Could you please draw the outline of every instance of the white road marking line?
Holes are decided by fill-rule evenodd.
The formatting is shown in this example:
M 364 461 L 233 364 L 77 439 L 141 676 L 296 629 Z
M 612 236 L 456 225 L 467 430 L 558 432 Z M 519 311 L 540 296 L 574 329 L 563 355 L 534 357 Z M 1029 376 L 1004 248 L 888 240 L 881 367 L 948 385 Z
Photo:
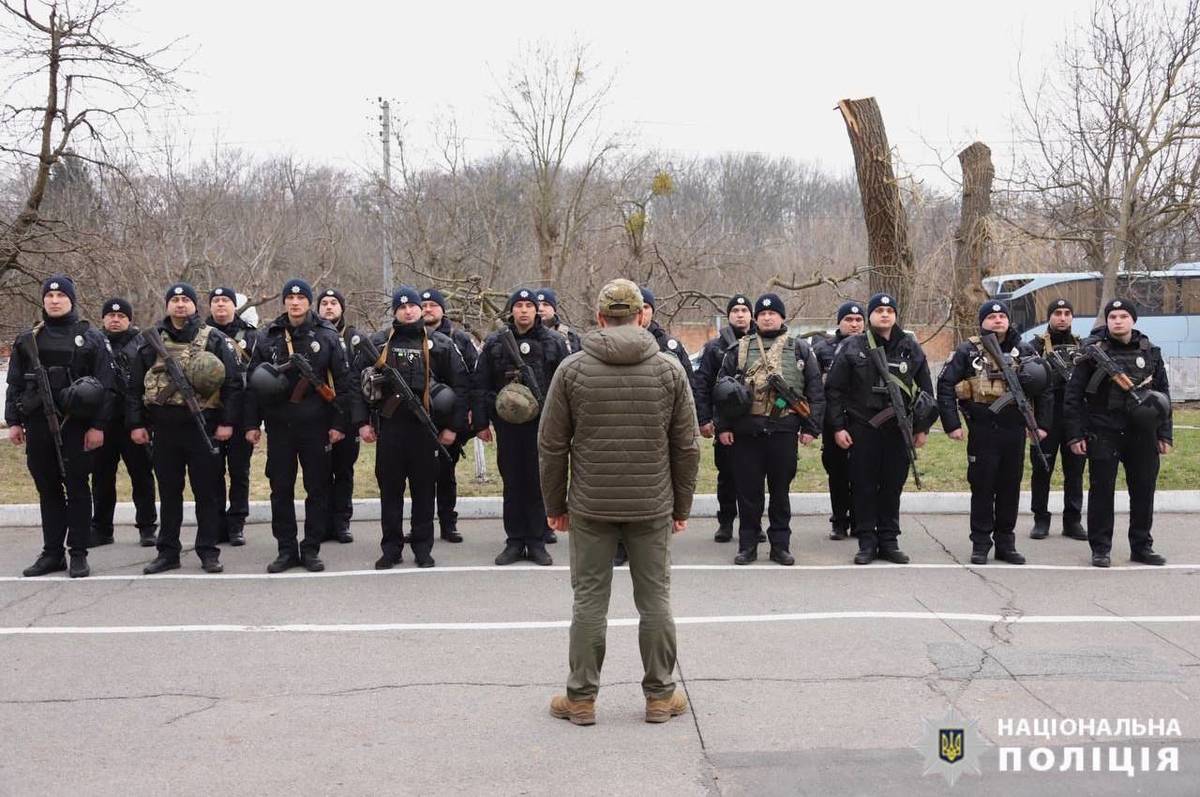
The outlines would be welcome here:
M 503 622 L 455 622 L 348 624 L 289 624 L 267 625 L 211 624 L 204 625 L 0 627 L 0 636 L 173 634 L 182 633 L 355 633 L 430 631 L 482 631 L 567 629 L 571 622 L 567 620 Z M 1200 622 L 1200 615 L 1150 615 L 1125 617 L 1110 615 L 1019 615 L 931 612 L 844 611 L 749 615 L 684 617 L 674 618 L 677 625 L 780 623 L 836 620 L 915 620 L 920 621 L 1025 624 L 1167 624 Z M 638 626 L 638 618 L 609 619 L 609 628 Z
M 527 573 L 531 572 L 552 573 L 570 572 L 568 566 L 482 566 L 441 566 L 427 569 L 405 568 L 386 570 L 359 570 L 311 572 L 299 571 L 276 574 L 256 573 L 227 573 L 214 575 L 201 573 L 171 573 L 146 576 L 139 573 L 90 576 L 82 579 L 71 579 L 66 576 L 48 576 L 28 578 L 20 576 L 0 576 L 0 583 L 20 583 L 69 582 L 83 584 L 101 581 L 145 581 L 194 580 L 218 583 L 231 580 L 267 580 L 312 579 L 372 576 L 432 576 L 455 573 Z M 1186 570 L 1200 570 L 1200 564 L 1169 564 L 1162 566 L 1137 565 L 1119 566 L 1106 569 L 1085 565 L 1068 565 L 1030 564 L 1015 566 L 1006 564 L 964 565 L 949 563 L 914 563 L 905 565 L 876 563 L 866 566 L 847 564 L 832 565 L 758 566 L 741 566 L 730 564 L 698 564 L 672 565 L 672 571 L 727 571 L 756 574 L 819 571 L 852 571 L 867 573 L 883 570 L 958 570 L 995 569 L 1015 573 L 1026 571 L 1070 571 L 1104 573 Z M 615 570 L 628 571 L 628 565 Z

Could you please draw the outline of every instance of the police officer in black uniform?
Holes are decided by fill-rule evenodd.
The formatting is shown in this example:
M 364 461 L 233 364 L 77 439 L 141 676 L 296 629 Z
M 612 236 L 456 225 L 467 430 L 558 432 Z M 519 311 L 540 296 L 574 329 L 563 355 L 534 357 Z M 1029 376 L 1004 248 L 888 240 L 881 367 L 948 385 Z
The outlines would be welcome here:
M 808 344 L 787 334 L 785 304 L 777 294 L 766 292 L 755 301 L 755 331 L 744 336 L 724 358 L 720 374 L 741 379 L 749 390 L 750 407 L 747 415 L 732 421 L 719 416 L 717 426 L 719 443 L 733 446 L 739 517 L 739 551 L 733 562 L 743 565 L 756 561 L 764 499 L 764 478 L 770 494 L 768 535 L 771 560 L 788 567 L 795 563 L 790 551 L 791 515 L 789 488 L 798 467 L 797 437 L 805 447 L 820 435 L 825 411 L 825 401 L 820 368 Z M 780 377 L 793 394 L 806 404 L 793 403 L 768 383 L 770 376 Z
M 456 427 L 457 436 L 453 443 L 446 446 L 451 456 L 450 461 L 443 457 L 438 458 L 439 469 L 436 493 L 437 512 L 441 539 L 451 543 L 461 543 L 463 539 L 457 528 L 457 492 L 456 467 L 463 454 L 464 446 L 472 435 L 468 429 Z M 424 324 L 430 333 L 436 332 L 449 338 L 457 348 L 469 374 L 474 371 L 478 357 L 478 351 L 470 334 L 450 321 L 445 314 L 447 307 L 445 296 L 434 287 L 421 292 L 421 303 Z M 470 378 L 465 390 L 470 391 Z M 472 405 L 468 394 L 468 408 Z
M 74 282 L 65 275 L 53 275 L 42 283 L 42 322 L 16 336 L 8 366 L 5 414 L 11 443 L 26 446 L 27 463 L 39 495 L 44 548 L 34 564 L 22 572 L 28 578 L 68 569 L 65 546 L 69 549 L 69 575 L 73 578 L 89 576 L 87 554 L 92 506 L 88 477 L 92 467 L 92 453 L 104 444 L 104 430 L 112 411 L 114 370 L 105 336 L 78 317 Z M 32 376 L 38 363 L 45 370 L 61 425 L 63 471 L 42 402 Z
M 846 539 L 854 528 L 854 509 L 851 497 L 851 480 L 849 470 L 849 450 L 841 447 L 834 440 L 834 430 L 830 425 L 829 398 L 827 394 L 827 414 L 822 436 L 822 464 L 827 474 L 831 507 L 830 522 L 831 526 L 830 539 L 837 540 Z M 833 335 L 821 336 L 813 341 L 812 348 L 822 372 L 827 378 L 836 351 L 843 341 L 863 332 L 865 317 L 862 303 L 853 300 L 843 303 L 837 310 L 837 328 Z
M 346 418 L 346 437 L 331 446 L 331 490 L 330 495 L 332 524 L 323 541 L 337 541 L 344 544 L 352 543 L 354 538 L 350 528 L 353 512 L 354 469 L 360 453 L 360 441 L 356 425 Z M 327 288 L 320 295 L 317 311 L 319 317 L 333 325 L 339 334 L 342 350 L 349 368 L 354 359 L 353 340 L 359 331 L 346 323 L 345 314 L 347 306 L 344 294 L 337 289 Z M 355 381 L 350 378 L 351 392 L 355 393 Z
M 279 556 L 266 567 L 270 574 L 301 566 L 314 573 L 325 569 L 319 555 L 320 545 L 332 523 L 329 496 L 332 446 L 345 438 L 351 413 L 351 395 L 346 360 L 336 327 L 317 317 L 312 308 L 313 294 L 308 282 L 295 277 L 285 283 L 282 291 L 284 311 L 259 336 L 249 368 L 245 419 L 246 439 L 257 446 L 261 439 L 260 422 L 265 422 L 267 437 L 267 471 L 271 492 L 272 532 L 277 541 Z M 293 502 L 298 465 L 302 471 L 306 496 L 303 540 L 297 544 L 298 531 Z M 306 378 L 291 358 L 294 353 L 305 359 L 317 384 Z
M 549 287 L 537 290 L 537 299 L 539 311 L 543 326 L 563 336 L 567 344 L 569 354 L 581 351 L 581 339 L 577 332 L 561 321 L 557 309 L 558 300 L 556 292 Z
M 472 411 L 472 423 L 482 441 L 491 443 L 494 424 L 497 446 L 497 462 L 503 481 L 503 509 L 506 545 L 495 561 L 498 566 L 512 564 L 525 556 L 539 565 L 551 565 L 553 560 L 545 548 L 546 516 L 541 492 L 538 459 L 537 432 L 540 407 L 528 406 L 528 398 L 518 386 L 521 371 L 500 340 L 499 333 L 493 333 L 486 340 L 479 356 L 472 380 L 476 405 Z M 507 323 L 517 342 L 521 359 L 531 368 L 543 399 L 558 366 L 568 354 L 563 336 L 543 327 L 537 308 L 535 291 L 521 288 L 513 292 L 506 305 Z M 513 415 L 509 406 L 519 406 L 522 412 Z
M 1066 298 L 1052 300 L 1047 310 L 1048 324 L 1046 332 L 1030 341 L 1034 351 L 1045 358 L 1050 366 L 1051 387 L 1053 394 L 1053 418 L 1048 436 L 1039 444 L 1051 469 L 1044 468 L 1031 449 L 1031 508 L 1035 522 L 1029 537 L 1042 540 L 1048 536 L 1051 516 L 1048 507 L 1052 471 L 1060 452 L 1064 481 L 1064 508 L 1062 516 L 1062 535 L 1075 539 L 1087 540 L 1087 533 L 1082 526 L 1082 486 L 1085 457 L 1072 453 L 1065 432 L 1064 398 L 1066 385 L 1070 378 L 1081 339 L 1072 333 L 1073 307 Z
M 244 527 L 249 510 L 249 489 L 250 467 L 253 450 L 240 429 L 230 439 L 220 444 L 218 462 L 220 477 L 222 514 L 218 542 L 227 542 L 234 546 L 245 545 Z M 209 294 L 209 313 L 206 323 L 223 333 L 234 345 L 240 375 L 244 382 L 246 369 L 252 356 L 258 329 L 237 313 L 237 293 L 232 287 L 215 287 Z M 226 493 L 226 470 L 228 474 L 228 492 Z
M 452 340 L 439 332 L 429 330 L 423 320 L 422 297 L 414 288 L 402 286 L 392 295 L 393 324 L 371 336 L 371 340 L 420 401 L 439 432 L 436 439 L 417 414 L 393 398 L 399 390 L 361 350 L 355 358 L 353 370 L 368 395 L 358 394 L 355 416 L 363 442 L 378 442 L 375 472 L 381 495 L 382 554 L 375 564 L 376 569 L 389 569 L 403 560 L 403 500 L 407 482 L 412 504 L 410 543 L 418 567 L 427 568 L 436 565 L 432 555 L 436 484 L 440 468 L 437 459 L 444 459 L 437 446 L 453 446 L 460 431 L 466 427 L 470 378 L 462 357 Z
M 1025 564 L 1025 557 L 1016 550 L 1014 529 L 1016 524 L 1028 429 L 1020 412 L 1012 400 L 997 413 L 990 408 L 1009 391 L 997 365 L 985 351 L 978 334 L 959 344 L 938 377 L 937 396 L 943 428 L 951 439 L 961 441 L 964 435 L 958 411 L 965 415 L 970 433 L 968 437 L 968 478 L 971 488 L 971 564 L 985 564 L 994 541 L 996 558 L 1014 565 Z M 1052 397 L 1046 396 L 1045 366 L 1030 345 L 1021 340 L 1018 332 L 1010 327 L 1007 303 L 990 299 L 981 305 L 978 316 L 981 333 L 994 332 L 1000 348 L 1016 372 L 1021 372 L 1026 396 L 1035 409 L 1039 440 L 1045 438 L 1052 419 Z M 1025 384 L 1025 374 L 1035 375 L 1041 368 L 1041 385 L 1033 377 Z
M 717 471 L 718 528 L 713 540 L 720 543 L 731 541 L 733 524 L 737 517 L 737 496 L 731 446 L 725 446 L 715 439 L 715 413 L 712 394 L 725 354 L 736 348 L 741 338 L 753 328 L 752 302 L 744 294 L 736 294 L 727 302 L 726 315 L 728 323 L 716 337 L 706 343 L 702 350 L 697 368 L 694 373 L 692 383 L 700 432 L 703 437 L 714 439 L 714 460 Z
M 883 378 L 869 356 L 872 349 L 882 348 L 887 364 L 888 379 L 895 379 L 905 402 L 905 410 L 912 423 L 913 445 L 918 449 L 926 443 L 929 428 L 937 416 L 929 365 L 917 339 L 899 325 L 896 300 L 887 293 L 877 293 L 867 303 L 868 327 L 863 333 L 846 337 L 839 347 L 825 380 L 827 408 L 826 428 L 831 430 L 832 441 L 826 441 L 826 446 L 835 445 L 847 452 L 855 535 L 860 546 L 853 563 L 865 566 L 877 558 L 900 564 L 909 563 L 909 557 L 898 548 L 900 499 L 910 466 L 905 440 L 894 414 L 886 417 L 893 408 Z M 853 303 L 847 308 L 851 313 L 861 308 Z
M 144 568 L 144 573 L 153 574 L 179 568 L 181 550 L 180 533 L 183 517 L 183 495 L 186 472 L 194 495 L 197 527 L 194 549 L 206 573 L 222 572 L 217 545 L 221 519 L 223 485 L 219 457 L 212 450 L 233 436 L 240 424 L 244 386 L 233 342 L 221 332 L 203 322 L 197 312 L 197 293 L 190 284 L 180 282 L 169 287 L 165 293 L 166 317 L 143 333 L 143 339 L 130 360 L 125 412 L 132 442 L 145 447 L 153 441 L 151 455 L 160 493 L 161 515 L 156 558 Z M 204 436 L 152 344 L 145 339 L 156 335 L 193 386 L 202 411 L 205 432 Z M 196 368 L 212 366 L 213 384 L 197 384 Z
M 130 358 L 134 355 L 141 341 L 139 328 L 132 326 L 133 312 L 130 301 L 116 296 L 103 302 L 101 315 L 104 333 L 108 340 L 115 370 L 114 387 L 116 394 L 109 423 L 105 430 L 104 444 L 93 454 L 92 494 L 93 502 L 90 548 L 113 543 L 113 520 L 116 503 L 116 477 L 118 464 L 123 460 L 130 479 L 140 544 L 144 547 L 153 547 L 156 543 L 157 516 L 156 491 L 151 460 L 147 449 L 132 442 L 125 420 L 125 395 L 127 391 Z
M 1161 455 L 1171 452 L 1173 433 L 1167 373 L 1160 349 L 1133 326 L 1138 317 L 1135 304 L 1119 298 L 1109 301 L 1104 308 L 1105 326 L 1083 342 L 1087 357 L 1079 359 L 1065 391 L 1066 436 L 1074 453 L 1087 456 L 1089 473 L 1087 531 L 1094 567 L 1110 567 L 1114 520 L 1114 495 L 1118 463 L 1124 466 L 1130 502 L 1129 535 L 1132 561 L 1153 565 L 1164 565 L 1167 559 L 1153 550 L 1153 506 Z M 1136 397 L 1125 391 L 1096 362 L 1097 355 L 1088 348 L 1093 343 L 1108 356 L 1136 390 Z

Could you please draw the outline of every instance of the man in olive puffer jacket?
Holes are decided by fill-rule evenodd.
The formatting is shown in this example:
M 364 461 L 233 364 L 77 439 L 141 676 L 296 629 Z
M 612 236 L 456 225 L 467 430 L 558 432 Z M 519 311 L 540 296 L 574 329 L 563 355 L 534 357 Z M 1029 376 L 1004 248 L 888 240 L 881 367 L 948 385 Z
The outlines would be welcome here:
M 582 351 L 563 360 L 550 384 L 539 428 L 540 477 L 548 522 L 555 531 L 569 531 L 574 608 L 570 636 L 570 672 L 566 695 L 553 698 L 550 714 L 577 724 L 592 724 L 605 646 L 606 621 L 612 578 L 612 558 L 619 541 L 627 548 L 635 599 L 640 612 L 639 645 L 643 659 L 647 722 L 663 722 L 686 711 L 687 701 L 675 688 L 676 637 L 669 599 L 670 536 L 687 528 L 699 462 L 699 437 L 695 408 L 687 376 L 676 358 L 660 352 L 656 339 L 637 323 L 643 311 L 638 285 L 618 278 L 600 290 L 597 318 L 600 328 L 583 336 Z

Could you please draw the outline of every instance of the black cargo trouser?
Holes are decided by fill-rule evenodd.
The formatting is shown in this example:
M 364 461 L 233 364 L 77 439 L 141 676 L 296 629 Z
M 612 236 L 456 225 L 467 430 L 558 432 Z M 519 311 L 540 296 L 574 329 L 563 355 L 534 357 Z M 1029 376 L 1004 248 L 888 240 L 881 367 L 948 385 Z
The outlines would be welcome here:
M 331 464 L 328 426 L 318 422 L 296 423 L 266 421 L 267 457 L 266 472 L 271 489 L 272 532 L 281 555 L 316 555 L 331 521 L 329 495 Z M 298 466 L 302 474 L 306 497 L 303 541 L 297 544 L 298 530 L 294 504 L 295 488 Z
M 998 423 L 991 420 L 968 420 L 968 479 L 971 489 L 970 514 L 970 537 L 974 549 L 989 551 L 994 541 L 997 553 L 1015 550 L 1015 528 L 1018 512 L 1027 436 L 1025 427 Z
M 765 501 L 764 481 L 769 492 L 767 536 L 771 547 L 789 550 L 791 531 L 790 485 L 796 474 L 798 459 L 797 434 L 791 430 L 756 434 L 735 433 L 733 449 L 734 463 L 738 474 L 736 480 L 739 521 L 739 550 L 756 548 Z
M 1130 513 L 1128 535 L 1131 552 L 1136 553 L 1151 550 L 1153 545 L 1152 528 L 1155 492 L 1160 463 L 1156 434 L 1136 431 L 1106 432 L 1089 434 L 1087 445 L 1089 484 L 1087 516 L 1089 544 L 1094 554 L 1107 554 L 1111 552 L 1114 527 L 1114 497 L 1118 464 L 1123 465 L 1130 499 Z
M 1031 510 L 1036 520 L 1049 521 L 1048 497 L 1050 490 L 1052 472 L 1060 452 L 1064 481 L 1064 505 L 1062 520 L 1064 524 L 1080 521 L 1082 516 L 1082 488 L 1085 457 L 1072 453 L 1063 433 L 1061 413 L 1056 413 L 1055 421 L 1046 438 L 1041 441 L 1040 446 L 1049 464 L 1049 470 L 1044 469 L 1033 451 L 1033 444 L 1030 445 L 1031 479 Z
M 116 480 L 118 466 L 123 460 L 131 483 L 132 500 L 135 506 L 135 523 L 139 531 L 153 531 L 157 523 L 156 489 L 150 452 L 146 446 L 137 445 L 130 439 L 130 430 L 121 423 L 110 423 L 105 429 L 104 445 L 93 454 L 92 493 L 93 506 L 91 525 L 96 534 L 110 537 L 113 532 L 113 519 L 117 501 Z
M 538 425 L 536 421 L 515 425 L 497 419 L 494 423 L 496 435 L 497 463 L 503 482 L 503 522 L 508 545 L 519 545 L 531 550 L 545 547 L 544 539 L 547 521 L 541 490 L 537 441 Z
M 732 523 L 737 517 L 738 512 L 737 503 L 737 490 L 735 478 L 736 469 L 734 463 L 733 447 L 723 445 L 718 441 L 714 439 L 713 445 L 714 451 L 714 462 L 717 472 L 717 496 L 718 506 L 717 519 L 720 524 Z
M 228 539 L 228 534 L 231 529 L 241 529 L 245 524 L 249 509 L 249 483 L 251 460 L 253 449 L 241 431 L 235 429 L 234 436 L 228 441 L 219 444 L 219 453 L 217 458 L 218 476 L 220 491 L 221 520 L 220 531 L 221 539 Z M 228 475 L 228 489 L 225 480 L 226 471 Z
M 43 553 L 50 556 L 62 556 L 66 545 L 73 554 L 86 555 L 90 532 L 91 504 L 89 477 L 92 468 L 93 454 L 83 450 L 83 439 L 88 427 L 81 421 L 69 421 L 61 426 L 62 447 L 66 476 L 65 481 L 60 471 L 54 442 L 44 416 L 35 416 L 25 422 L 27 464 L 38 492 L 43 534 Z
M 187 409 L 165 406 L 154 413 L 152 426 L 153 440 L 152 459 L 161 501 L 160 526 L 156 548 L 162 557 L 178 559 L 182 549 L 180 539 L 183 516 L 183 495 L 186 477 L 190 484 L 195 501 L 197 527 L 194 550 L 201 559 L 218 558 L 217 542 L 220 526 L 222 488 L 219 456 L 213 454 Z M 210 440 L 217 423 L 210 413 L 206 413 L 206 429 Z
M 384 555 L 398 561 L 404 545 L 403 524 L 404 496 L 407 484 L 411 499 L 410 544 L 414 555 L 428 555 L 432 550 L 436 485 L 440 454 L 429 431 L 414 421 L 381 419 L 378 435 L 375 471 L 381 494 L 381 548 Z
M 331 513 L 334 531 L 348 529 L 353 515 L 354 469 L 360 453 L 360 442 L 356 434 L 348 434 L 346 438 L 332 446 L 331 455 Z
M 843 531 L 855 528 L 855 503 L 852 499 L 852 482 L 849 460 L 851 451 L 840 448 L 834 440 L 834 430 L 830 427 L 826 427 L 822 436 L 821 462 L 827 474 L 831 509 L 830 521 L 831 527 Z
M 889 422 L 878 428 L 854 419 L 847 430 L 854 441 L 848 452 L 848 468 L 852 485 L 854 527 L 861 551 L 898 550 L 899 518 L 901 495 L 909 473 L 909 461 L 902 433 L 895 422 Z M 836 445 L 831 440 L 826 445 Z
M 462 443 L 457 442 L 447 447 L 451 457 L 449 461 L 445 456 L 438 456 L 438 470 L 436 484 L 436 500 L 437 514 L 441 534 L 457 530 L 457 519 L 458 515 L 456 511 L 457 495 L 456 466 L 463 454 L 463 447 Z

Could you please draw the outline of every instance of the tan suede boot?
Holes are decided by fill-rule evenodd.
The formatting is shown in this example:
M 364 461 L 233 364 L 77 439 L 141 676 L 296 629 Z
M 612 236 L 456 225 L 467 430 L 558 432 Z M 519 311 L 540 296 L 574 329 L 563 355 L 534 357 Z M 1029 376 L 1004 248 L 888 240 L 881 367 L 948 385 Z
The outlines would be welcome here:
M 550 715 L 556 718 L 567 719 L 573 724 L 583 726 L 595 724 L 595 700 L 572 701 L 566 695 L 557 695 L 551 699 L 550 708 Z
M 688 710 L 688 701 L 682 692 L 677 690 L 671 697 L 661 699 L 647 698 L 646 703 L 645 721 L 649 723 L 663 723 L 669 721 L 672 717 L 681 715 Z

